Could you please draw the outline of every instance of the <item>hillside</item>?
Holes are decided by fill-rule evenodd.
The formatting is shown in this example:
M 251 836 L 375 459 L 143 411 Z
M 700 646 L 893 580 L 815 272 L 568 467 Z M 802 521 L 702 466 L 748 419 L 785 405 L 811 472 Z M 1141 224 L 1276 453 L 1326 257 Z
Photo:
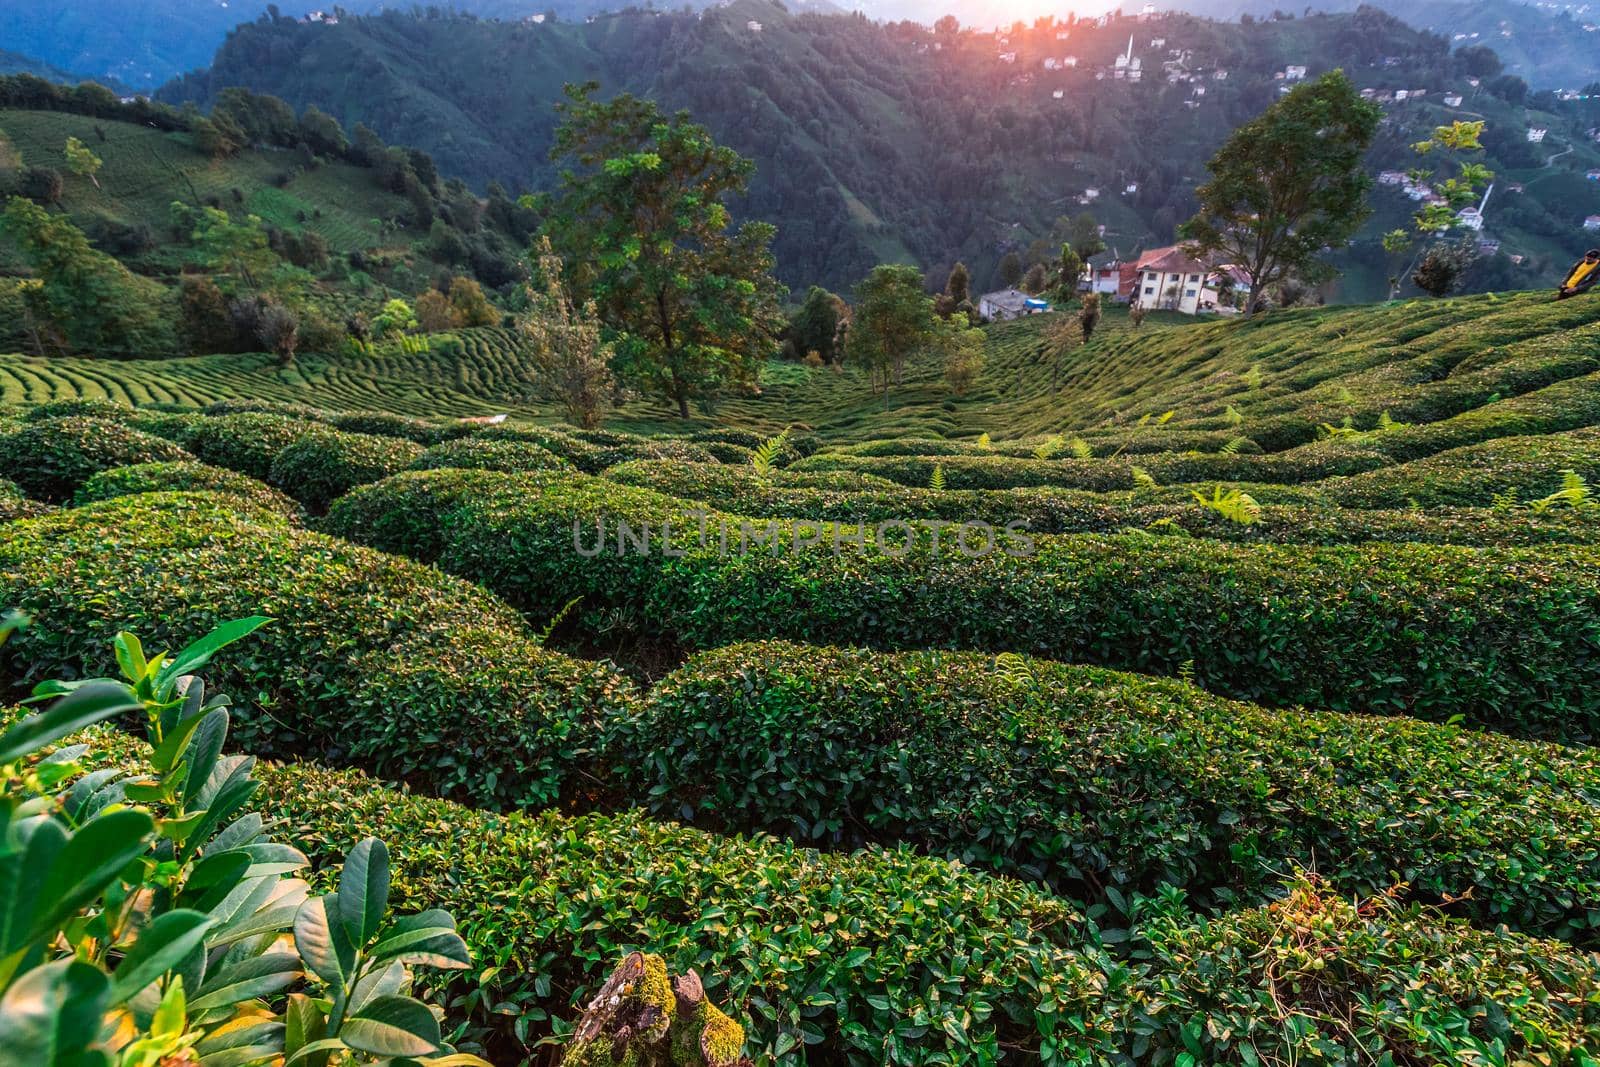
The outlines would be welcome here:
M 389 897 L 391 869 L 363 838 L 388 842 L 397 909 L 425 912 L 432 936 L 413 964 L 474 962 L 422 985 L 446 1021 L 412 1023 L 424 1047 L 525 1064 L 565 1040 L 620 956 L 636 948 L 703 975 L 705 992 L 730 1014 L 720 1057 L 864 1067 L 884 1063 L 1283 1063 L 1313 1047 L 1340 1062 L 1480 1063 L 1482 1019 L 1505 1012 L 1508 1056 L 1576 1065 L 1600 1035 L 1588 998 L 1598 980 L 1600 703 L 1600 299 L 1503 294 L 1371 308 L 1305 309 L 1208 324 L 1112 317 L 1088 344 L 1058 344 L 1057 315 L 988 329 L 984 377 L 965 397 L 949 393 L 930 354 L 883 396 L 856 371 L 773 364 L 763 389 L 688 429 L 641 403 L 600 431 L 554 426 L 498 331 L 360 359 L 0 360 L 0 602 L 34 618 L 0 648 L 10 700 L 39 682 L 130 668 L 227 620 L 269 615 L 203 665 L 209 693 L 239 693 L 226 720 L 229 749 L 262 758 L 251 803 L 279 824 L 284 846 L 250 845 L 258 879 L 344 861 Z M 119 768 L 175 758 L 101 727 L 52 763 L 25 746 L 6 789 L 95 791 Z M 253 990 L 252 1021 L 336 982 L 309 966 Z M 1216 1025 L 1218 1007 L 1251 1034 L 1248 1055 Z M 519 417 L 491 427 L 446 416 L 508 409 Z M 317 957 L 296 895 L 294 952 Z M 1316 985 L 1317 997 L 1281 1000 L 1286 973 Z M 253 925 L 286 951 L 279 911 Z M 201 729 L 194 750 L 215 762 L 221 735 Z M 260 831 L 247 816 L 223 840 Z
M 1415 166 L 1409 146 L 1442 120 L 1483 118 L 1490 128 L 1486 166 L 1529 190 L 1521 200 L 1495 201 L 1484 236 L 1499 240 L 1504 255 L 1480 263 L 1472 288 L 1539 286 L 1586 247 L 1577 225 L 1600 206 L 1600 187 L 1582 176 L 1600 163 L 1600 148 L 1584 132 L 1600 123 L 1600 103 L 1527 97 L 1518 79 L 1491 77 L 1494 61 L 1452 56 L 1449 42 L 1372 11 L 1237 25 L 1175 15 L 1097 22 L 1046 22 L 1005 35 L 968 32 L 947 38 L 907 25 L 883 26 L 858 18 L 793 15 L 761 0 L 742 0 L 700 15 L 630 12 L 585 22 L 514 26 L 465 18 L 387 15 L 326 25 L 255 23 L 233 33 L 209 69 L 162 89 L 164 100 L 212 102 L 226 86 L 243 85 L 372 126 L 387 139 L 428 149 L 443 170 L 481 188 L 492 178 L 513 189 L 547 189 L 555 172 L 547 156 L 561 84 L 592 79 L 689 110 L 717 136 L 757 162 L 756 179 L 740 213 L 777 223 L 779 274 L 788 284 L 847 288 L 879 261 L 912 261 L 939 278 L 957 258 L 972 265 L 977 286 L 990 286 L 1000 257 L 1009 249 L 1050 248 L 1057 219 L 1087 209 L 1108 227 L 1108 241 L 1124 254 L 1170 242 L 1175 225 L 1189 215 L 1206 160 L 1230 130 L 1273 100 L 1285 65 L 1303 63 L 1312 74 L 1341 65 L 1365 88 L 1429 92 L 1427 98 L 1396 104 L 1369 161 L 1373 172 Z M 1405 220 L 1413 207 L 1396 193 L 1384 201 L 1356 248 L 1341 258 L 1348 277 L 1337 299 L 1380 299 L 1386 269 L 1375 237 Z M 1136 83 L 1109 76 L 1131 34 L 1147 75 Z M 1550 130 L 1542 147 L 1525 142 L 1530 124 Z M 1456 109 L 1440 102 L 1453 89 L 1471 98 Z

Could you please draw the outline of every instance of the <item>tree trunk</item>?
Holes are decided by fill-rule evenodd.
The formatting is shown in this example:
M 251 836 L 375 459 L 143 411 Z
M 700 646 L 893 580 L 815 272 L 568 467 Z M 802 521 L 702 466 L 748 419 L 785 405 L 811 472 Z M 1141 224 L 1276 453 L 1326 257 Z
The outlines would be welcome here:
M 750 1067 L 751 1061 L 743 1056 L 744 1029 L 706 1000 L 701 980 L 693 970 L 672 980 L 661 957 L 633 952 L 622 962 L 589 1004 L 563 1056 L 562 1067 L 710 1067 Z
M 679 417 L 687 420 L 690 416 L 688 402 L 687 394 L 680 394 L 677 398 L 679 413 Z

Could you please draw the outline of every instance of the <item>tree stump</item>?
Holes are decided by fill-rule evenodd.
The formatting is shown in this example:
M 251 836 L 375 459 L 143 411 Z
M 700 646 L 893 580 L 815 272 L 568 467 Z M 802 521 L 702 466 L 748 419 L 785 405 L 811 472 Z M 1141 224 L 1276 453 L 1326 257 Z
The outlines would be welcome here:
M 563 1067 L 750 1067 L 750 1061 L 743 1056 L 744 1028 L 709 1002 L 698 974 L 693 970 L 671 979 L 662 957 L 633 952 L 617 968 L 589 1004 L 562 1059 Z

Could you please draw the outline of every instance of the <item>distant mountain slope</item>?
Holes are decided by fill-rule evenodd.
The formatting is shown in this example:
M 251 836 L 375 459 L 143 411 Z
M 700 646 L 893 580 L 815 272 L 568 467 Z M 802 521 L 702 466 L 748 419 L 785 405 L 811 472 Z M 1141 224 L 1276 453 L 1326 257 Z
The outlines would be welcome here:
M 283 21 L 248 25 L 232 34 L 211 68 L 162 89 L 164 100 L 209 103 L 228 85 L 242 85 L 371 126 L 387 140 L 425 147 L 448 175 L 530 189 L 549 187 L 555 171 L 547 156 L 561 84 L 592 79 L 684 108 L 759 166 L 750 196 L 737 210 L 777 223 L 779 271 L 788 283 L 847 287 L 878 261 L 914 261 L 937 275 L 960 257 L 975 269 L 975 285 L 989 286 L 1002 253 L 1060 242 L 1052 223 L 1087 206 L 1108 229 L 1108 240 L 1124 254 L 1171 241 L 1175 225 L 1190 213 L 1206 160 L 1230 130 L 1275 100 L 1287 65 L 1307 66 L 1310 76 L 1341 65 L 1364 87 L 1429 91 L 1420 102 L 1394 106 L 1372 158 L 1373 170 L 1417 164 L 1408 145 L 1451 117 L 1486 118 L 1492 129 L 1491 167 L 1530 186 L 1558 177 L 1559 196 L 1521 201 L 1525 218 L 1495 235 L 1517 253 L 1546 263 L 1501 271 L 1496 287 L 1532 284 L 1576 250 L 1583 215 L 1600 209 L 1600 187 L 1568 169 L 1600 165 L 1582 130 L 1597 123 L 1573 104 L 1560 114 L 1525 110 L 1518 82 L 1474 92 L 1447 42 L 1375 11 L 1238 25 L 1182 16 L 1039 24 L 1019 32 L 943 34 L 853 17 L 794 15 L 769 2 L 742 0 L 701 14 L 635 12 L 582 22 L 511 26 L 466 18 L 383 15 L 326 26 Z M 1382 297 L 1384 270 L 1375 235 L 1404 221 L 1414 206 L 1397 194 L 1385 196 L 1342 295 L 1352 300 Z M 1551 127 L 1550 144 L 1578 145 L 1551 173 L 1521 132 L 1530 121 Z M 1142 76 L 1138 83 L 1114 77 L 1113 62 L 1132 40 Z M 1472 96 L 1460 109 L 1441 103 L 1452 88 Z

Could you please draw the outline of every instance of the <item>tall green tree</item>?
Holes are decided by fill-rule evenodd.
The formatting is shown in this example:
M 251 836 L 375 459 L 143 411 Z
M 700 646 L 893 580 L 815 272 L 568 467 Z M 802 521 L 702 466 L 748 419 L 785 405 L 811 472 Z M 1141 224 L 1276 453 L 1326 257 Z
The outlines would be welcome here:
M 1370 212 L 1365 199 L 1372 182 L 1362 169 L 1362 157 L 1371 142 L 1383 113 L 1379 107 L 1363 99 L 1340 69 L 1296 87 L 1253 120 L 1238 128 L 1208 164 L 1212 178 L 1199 188 L 1200 211 L 1179 229 L 1192 255 L 1239 265 L 1251 280 L 1253 309 L 1257 295 L 1293 276 L 1312 281 L 1331 273 L 1318 257 L 1323 251 L 1344 246 Z
M 854 318 L 847 340 L 848 359 L 867 368 L 874 387 L 887 391 L 891 382 L 898 384 L 902 379 L 905 360 L 913 353 L 940 343 L 943 334 L 942 323 L 935 313 L 934 300 L 925 293 L 921 274 L 915 267 L 903 265 L 880 265 L 857 286 Z
M 12 197 L 0 217 L 0 236 L 13 242 L 36 277 L 27 290 L 29 311 L 43 320 L 58 340 L 71 350 L 108 355 L 152 355 L 174 350 L 174 337 L 164 318 L 164 294 L 158 284 L 134 275 L 112 257 L 93 248 L 86 235 L 68 219 L 20 197 Z
M 826 363 L 835 363 L 843 356 L 842 343 L 850 315 L 849 308 L 839 296 L 819 286 L 812 286 L 801 306 L 790 320 L 789 336 L 796 357 L 802 359 L 813 351 Z
M 77 137 L 68 137 L 65 143 L 64 153 L 69 170 L 81 177 L 87 177 L 97 189 L 101 188 L 97 175 L 104 162 Z
M 582 266 L 570 278 L 582 302 L 593 300 L 614 338 L 618 369 L 627 381 L 675 404 L 681 417 L 688 417 L 691 399 L 709 402 L 727 389 L 754 384 L 761 362 L 771 354 L 782 322 L 769 245 L 776 230 L 766 223 L 748 222 L 733 231 L 726 198 L 744 192 L 754 164 L 716 141 L 684 112 L 664 117 L 654 103 L 625 94 L 605 102 L 594 99 L 597 85 L 569 86 L 551 156 L 568 164 L 558 195 L 550 202 L 544 231 L 567 263 Z
M 1006 253 L 999 263 L 999 275 L 1003 286 L 1007 288 L 1015 288 L 1023 278 L 1024 266 L 1020 255 L 1014 251 Z

